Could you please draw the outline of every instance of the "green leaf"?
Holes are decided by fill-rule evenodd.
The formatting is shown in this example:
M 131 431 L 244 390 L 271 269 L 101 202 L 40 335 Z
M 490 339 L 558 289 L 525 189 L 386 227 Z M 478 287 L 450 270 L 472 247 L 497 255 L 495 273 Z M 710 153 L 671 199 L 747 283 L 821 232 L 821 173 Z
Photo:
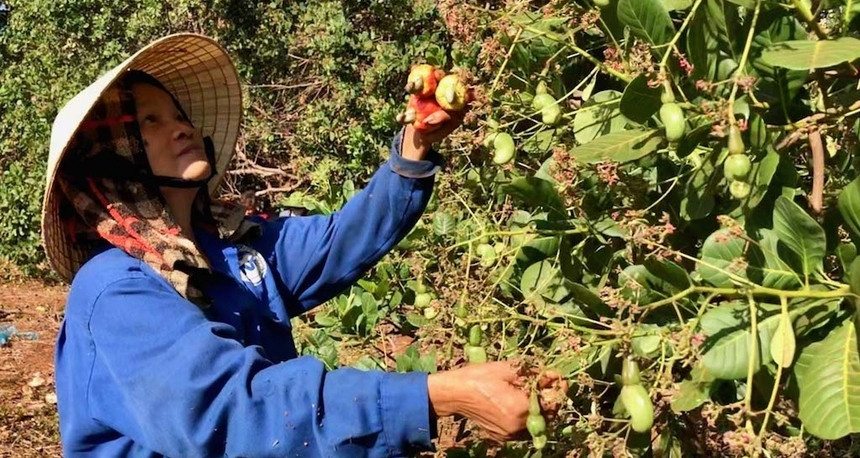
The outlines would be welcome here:
M 678 389 L 672 397 L 670 404 L 672 411 L 676 413 L 681 413 L 695 409 L 700 406 L 709 399 L 709 390 L 710 384 L 696 382 L 692 380 L 684 380 L 679 385 Z
M 686 36 L 688 60 L 693 66 L 692 78 L 711 80 L 715 79 L 720 45 L 716 38 L 706 30 L 708 17 L 705 11 L 698 11 L 689 26 Z
M 680 10 L 684 10 L 688 8 L 692 5 L 693 0 L 662 0 L 665 8 L 670 11 Z
M 431 322 L 425 318 L 423 314 L 413 313 L 411 312 L 406 314 L 406 319 L 409 324 L 416 328 L 420 328 L 426 326 Z
M 695 151 L 702 143 L 707 141 L 712 129 L 712 123 L 702 124 L 688 131 L 680 140 L 676 148 L 676 154 L 681 158 L 685 158 Z
M 453 216 L 445 212 L 438 212 L 434 215 L 433 222 L 433 230 L 436 235 L 443 236 L 450 234 L 456 229 L 456 222 Z
M 750 208 L 754 208 L 763 200 L 769 189 L 772 180 L 778 169 L 780 163 L 781 157 L 772 147 L 768 147 L 765 157 L 753 165 L 753 192 L 748 199 L 747 204 Z
M 339 320 L 335 317 L 334 317 L 327 313 L 320 312 L 314 315 L 314 321 L 318 324 L 323 327 L 332 327 L 338 324 Z
M 860 257 L 854 259 L 851 263 L 848 271 L 846 275 L 848 281 L 850 286 L 851 291 L 856 294 L 860 294 Z
M 742 278 L 748 278 L 744 263 L 735 261 L 743 258 L 747 241 L 742 238 L 732 235 L 728 229 L 721 229 L 711 234 L 705 241 L 701 250 L 701 263 L 697 263 L 697 269 L 703 280 L 717 287 L 731 287 L 734 283 L 729 274 L 735 275 Z
M 823 228 L 799 206 L 791 200 L 781 195 L 775 200 L 773 230 L 780 242 L 786 246 L 799 257 L 798 261 L 804 275 L 808 277 L 810 274 L 821 271 L 824 257 L 826 253 L 826 238 Z
M 544 129 L 528 137 L 528 139 L 521 144 L 522 150 L 533 155 L 541 155 L 551 150 L 556 144 L 555 134 L 553 129 Z
M 702 363 L 709 375 L 719 379 L 731 380 L 745 378 L 747 374 L 749 363 L 751 335 L 751 324 L 748 304 L 744 302 L 731 302 L 709 310 L 702 317 L 701 326 L 707 337 L 702 349 L 703 353 Z M 789 306 L 789 318 L 795 325 L 796 335 L 799 337 L 821 326 L 838 308 L 839 300 L 827 299 L 793 301 Z M 758 329 L 757 350 L 752 370 L 757 371 L 762 365 L 771 362 L 771 343 L 781 320 L 781 309 L 778 305 L 759 302 L 756 306 Z
M 745 303 L 735 302 L 730 304 L 723 304 L 706 312 L 701 321 L 701 326 L 708 337 L 703 347 L 704 351 L 702 362 L 708 372 L 718 379 L 731 380 L 745 378 L 748 372 L 751 340 L 749 306 Z M 753 370 L 757 371 L 761 365 L 770 361 L 770 355 L 768 351 L 772 337 L 779 323 L 779 306 L 760 303 L 756 305 L 758 326 L 757 349 L 754 355 Z
M 794 372 L 797 379 L 799 395 L 799 417 L 808 432 L 822 439 L 829 440 L 838 439 L 852 433 L 860 432 L 860 356 L 858 350 L 855 323 L 847 316 L 835 329 L 831 330 L 823 340 L 810 344 L 801 350 Z
M 650 257 L 645 260 L 644 265 L 650 274 L 662 280 L 660 281 L 665 287 L 667 292 L 679 292 L 691 286 L 691 280 L 686 270 L 674 262 L 667 259 L 659 260 L 653 257 Z
M 740 61 L 743 48 L 746 41 L 746 32 L 741 25 L 742 21 L 739 15 L 737 6 L 726 0 L 709 0 L 704 2 L 706 17 L 704 24 L 704 31 L 720 43 L 719 50 L 726 52 L 735 63 Z
M 559 271 L 553 264 L 548 261 L 544 261 L 530 265 L 523 273 L 520 282 L 520 289 L 526 302 L 531 302 L 541 306 L 545 304 L 543 296 L 552 296 L 561 281 L 561 276 Z
M 649 271 L 646 265 L 629 265 L 618 275 L 618 283 L 622 290 L 622 294 L 641 305 L 648 304 L 667 296 L 663 293 L 670 293 L 676 290 L 671 283 L 664 278 L 658 276 Z
M 857 257 L 857 251 L 856 246 L 852 243 L 841 243 L 836 247 L 835 253 L 837 257 L 844 272 L 848 272 L 849 268 L 852 263 Z
M 685 182 L 685 189 L 681 203 L 681 215 L 685 220 L 690 221 L 703 218 L 712 213 L 715 204 L 713 188 L 716 182 L 714 179 L 716 172 L 715 161 L 718 159 L 716 154 L 702 153 L 707 155 L 702 159 L 700 152 L 697 150 L 691 158 L 696 159 L 701 162 L 699 167 L 695 169 L 690 178 Z M 707 126 L 705 136 L 711 129 Z M 683 138 L 678 149 L 683 145 Z
M 619 20 L 629 28 L 633 34 L 653 45 L 660 45 L 668 43 L 673 37 L 675 30 L 668 12 L 660 0 L 619 0 L 617 10 Z
M 659 332 L 659 327 L 655 325 L 645 324 L 639 324 L 631 341 L 631 347 L 636 354 L 642 357 L 651 358 L 657 355 L 661 347 L 662 337 Z
M 803 40 L 787 41 L 774 44 L 761 53 L 761 61 L 769 65 L 797 70 L 806 70 L 831 67 L 846 62 L 850 62 L 860 57 L 860 40 L 850 37 L 843 37 L 832 40 L 809 41 Z
M 595 94 L 577 111 L 573 121 L 573 132 L 577 143 L 584 144 L 604 135 L 624 130 L 628 121 L 620 114 L 619 105 L 622 95 L 619 91 L 611 90 L 605 90 Z
M 626 118 L 637 123 L 642 124 L 646 123 L 662 106 L 661 95 L 663 91 L 661 87 L 653 87 L 649 86 L 650 79 L 644 74 L 638 76 L 627 85 L 621 98 L 620 105 L 620 111 Z
M 796 346 L 794 330 L 790 319 L 788 313 L 781 313 L 780 316 L 779 324 L 774 334 L 770 344 L 770 353 L 773 360 L 779 365 L 783 367 L 788 367 L 792 364 L 795 354 Z
M 589 143 L 574 148 L 570 153 L 577 161 L 584 163 L 594 163 L 606 161 L 611 161 L 622 163 L 639 159 L 656 151 L 663 139 L 659 129 L 649 130 L 631 130 L 613 133 L 600 137 Z
M 558 252 L 560 241 L 560 236 L 547 236 L 545 237 L 538 237 L 527 242 L 518 248 L 516 256 L 517 260 L 526 264 L 531 264 L 550 257 L 554 257 Z
M 599 296 L 580 283 L 572 283 L 567 285 L 568 288 L 572 294 L 573 301 L 579 305 L 581 309 L 591 311 L 599 317 L 610 317 L 614 316 L 613 310 L 601 300 Z
M 762 286 L 779 289 L 789 289 L 801 285 L 802 279 L 791 268 L 788 264 L 779 257 L 778 250 L 779 238 L 772 230 L 761 229 L 756 240 L 758 244 L 749 249 L 748 257 L 750 262 L 748 272 L 751 279 Z
M 542 179 L 534 177 L 522 177 L 516 179 L 509 183 L 500 187 L 500 191 L 504 194 L 510 195 L 531 206 L 537 207 L 546 211 L 550 212 L 554 219 L 565 219 L 567 212 L 562 200 L 552 183 Z
M 852 232 L 854 237 L 860 237 L 860 178 L 857 178 L 842 189 L 838 196 L 838 209 L 848 227 Z

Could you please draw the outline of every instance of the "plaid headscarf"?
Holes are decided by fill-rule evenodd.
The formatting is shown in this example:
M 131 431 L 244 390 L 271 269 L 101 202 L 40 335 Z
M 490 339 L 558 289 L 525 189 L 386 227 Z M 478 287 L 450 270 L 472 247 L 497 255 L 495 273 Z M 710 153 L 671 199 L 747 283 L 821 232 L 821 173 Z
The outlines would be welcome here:
M 202 291 L 211 274 L 211 267 L 196 245 L 181 233 L 180 228 L 169 211 L 152 175 L 137 122 L 134 100 L 129 83 L 121 79 L 104 93 L 78 131 L 70 152 L 60 168 L 59 184 L 69 204 L 60 215 L 73 241 L 87 247 L 95 247 L 104 241 L 145 262 L 170 282 L 182 296 L 203 308 L 209 305 L 210 300 Z M 217 230 L 221 237 L 234 240 L 259 232 L 259 226 L 244 219 L 245 207 L 227 202 L 211 202 L 204 184 L 198 193 L 194 206 L 192 220 L 211 230 Z M 214 160 L 209 165 L 214 168 Z

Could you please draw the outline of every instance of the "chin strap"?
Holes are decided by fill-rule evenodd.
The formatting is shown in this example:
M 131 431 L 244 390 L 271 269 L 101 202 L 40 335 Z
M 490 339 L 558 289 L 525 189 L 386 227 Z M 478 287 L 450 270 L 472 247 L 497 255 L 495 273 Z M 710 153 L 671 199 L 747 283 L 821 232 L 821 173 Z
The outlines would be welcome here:
M 206 186 L 211 179 L 217 174 L 215 159 L 214 144 L 209 136 L 203 138 L 206 157 L 210 167 L 210 173 L 206 178 L 199 180 L 188 180 L 180 178 L 155 175 L 149 175 L 147 178 L 150 183 L 160 187 L 183 188 L 198 188 Z

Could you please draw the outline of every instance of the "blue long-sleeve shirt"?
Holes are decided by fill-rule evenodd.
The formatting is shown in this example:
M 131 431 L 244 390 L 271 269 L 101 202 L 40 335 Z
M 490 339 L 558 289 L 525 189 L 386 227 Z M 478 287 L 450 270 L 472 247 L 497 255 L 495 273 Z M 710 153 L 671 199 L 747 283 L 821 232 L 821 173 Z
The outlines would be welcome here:
M 261 236 L 248 246 L 231 244 L 203 231 L 195 232 L 202 250 L 210 260 L 216 276 L 204 289 L 214 303 L 205 311 L 181 297 L 167 281 L 146 264 L 112 247 L 89 260 L 74 277 L 56 347 L 56 378 L 61 434 L 65 457 L 261 457 L 400 456 L 431 447 L 430 418 L 426 373 L 401 374 L 345 369 L 326 371 L 322 363 L 312 357 L 297 357 L 289 319 L 330 299 L 355 281 L 412 229 L 428 202 L 441 158 L 434 152 L 426 161 L 409 161 L 399 156 L 400 134 L 393 141 L 391 157 L 375 174 L 368 185 L 339 211 L 329 216 L 288 217 L 264 224 Z

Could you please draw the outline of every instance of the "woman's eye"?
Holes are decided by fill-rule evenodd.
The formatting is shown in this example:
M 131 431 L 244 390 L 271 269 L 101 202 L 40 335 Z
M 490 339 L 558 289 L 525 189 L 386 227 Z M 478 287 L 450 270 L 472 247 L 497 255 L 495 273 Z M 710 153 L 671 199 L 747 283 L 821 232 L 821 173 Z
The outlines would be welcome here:
M 147 115 L 143 117 L 141 121 L 143 123 L 151 123 L 155 121 L 155 117 L 152 115 Z

